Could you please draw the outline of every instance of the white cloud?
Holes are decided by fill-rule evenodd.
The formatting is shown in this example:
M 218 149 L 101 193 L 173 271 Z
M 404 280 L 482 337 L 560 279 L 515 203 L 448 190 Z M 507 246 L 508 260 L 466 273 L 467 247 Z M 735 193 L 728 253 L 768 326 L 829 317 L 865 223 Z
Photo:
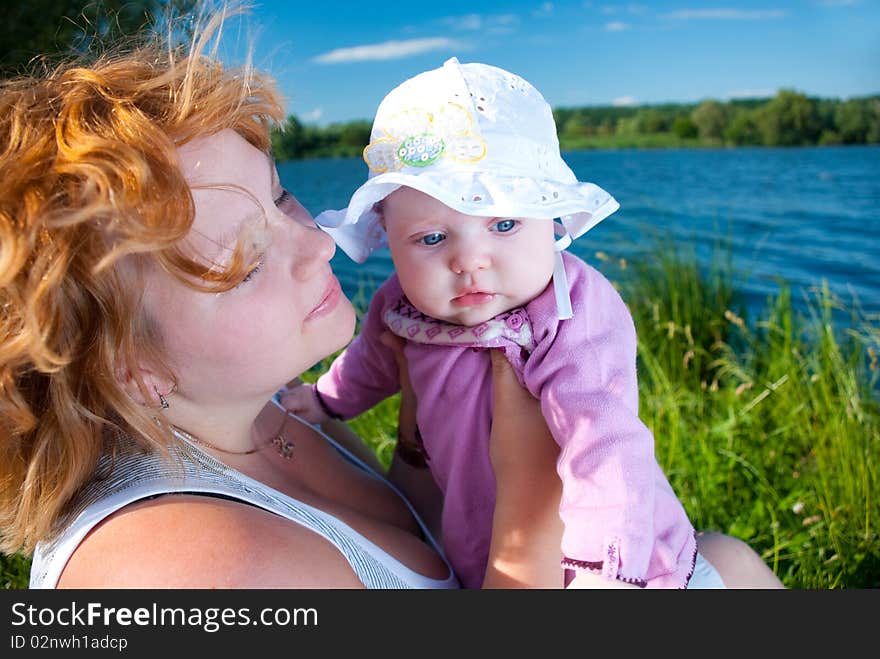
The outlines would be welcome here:
M 321 117 L 323 113 L 323 108 L 317 107 L 312 110 L 301 115 L 301 120 L 309 122 L 314 122 L 318 121 Z
M 448 25 L 457 30 L 468 31 L 476 31 L 482 28 L 484 21 L 483 17 L 479 14 L 473 14 L 454 17 L 448 17 L 441 19 L 441 22 Z
M 669 18 L 680 20 L 763 20 L 784 18 L 787 14 L 785 11 L 776 9 L 768 10 L 744 10 L 724 8 L 717 8 L 713 9 L 688 9 L 671 12 L 665 15 Z
M 400 59 L 432 51 L 447 49 L 458 49 L 463 46 L 458 41 L 443 37 L 388 41 L 381 43 L 364 45 L 335 49 L 313 57 L 312 61 L 323 64 L 332 64 L 353 62 Z
M 610 32 L 618 32 L 628 30 L 630 26 L 629 24 L 624 22 L 618 21 L 614 21 L 605 24 L 604 29 Z
M 637 4 L 632 3 L 625 5 L 604 5 L 599 9 L 602 13 L 607 15 L 626 14 L 636 15 L 645 13 L 647 7 Z
M 510 25 L 517 24 L 521 21 L 518 15 L 512 14 L 502 14 L 488 17 L 488 20 L 499 25 Z
M 554 11 L 554 4 L 551 2 L 543 2 L 537 9 L 532 12 L 532 15 L 536 17 L 542 17 L 552 15 Z
M 626 107 L 639 105 L 637 100 L 634 96 L 628 95 L 626 96 L 618 97 L 612 101 L 612 105 L 618 107 Z
M 463 16 L 447 16 L 439 21 L 455 30 L 461 30 L 467 32 L 475 32 L 478 30 L 490 30 L 499 28 L 510 27 L 519 24 L 519 17 L 515 14 L 489 14 L 484 16 L 483 14 L 466 14 Z M 552 11 L 553 5 L 548 2 L 541 6 L 543 7 L 549 4 Z
M 473 13 L 461 16 L 447 17 L 440 19 L 440 23 L 450 26 L 452 29 L 460 31 L 479 31 L 484 30 L 491 33 L 503 33 L 510 32 L 520 21 L 520 17 L 515 14 L 504 14 L 484 15 Z
M 768 98 L 776 95 L 776 91 L 772 89 L 742 89 L 731 91 L 725 94 L 725 98 L 730 99 Z

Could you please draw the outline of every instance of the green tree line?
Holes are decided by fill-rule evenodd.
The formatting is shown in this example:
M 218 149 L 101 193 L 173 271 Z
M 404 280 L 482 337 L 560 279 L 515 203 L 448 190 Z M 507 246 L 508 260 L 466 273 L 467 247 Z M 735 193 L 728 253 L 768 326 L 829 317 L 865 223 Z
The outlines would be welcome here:
M 782 89 L 773 98 L 720 101 L 709 99 L 696 104 L 668 104 L 623 107 L 613 106 L 597 106 L 554 109 L 554 115 L 562 149 L 631 147 L 794 146 L 880 143 L 880 95 L 869 96 L 844 100 L 810 97 L 794 90 Z M 292 114 L 284 125 L 273 131 L 273 144 L 277 160 L 328 156 L 343 157 L 359 155 L 369 141 L 370 123 L 364 120 L 320 126 L 303 123 Z
M 327 157 L 341 157 L 360 156 L 365 147 L 369 142 L 372 122 L 361 120 L 342 123 L 334 123 L 324 127 L 303 123 L 294 115 L 290 115 L 282 126 L 272 130 L 272 144 L 274 157 L 279 161 L 304 158 Z
M 152 29 L 164 19 L 185 14 L 196 6 L 198 0 L 70 0 L 33 0 L 21 1 L 5 0 L 3 11 L 3 19 L 0 23 L 0 77 L 7 77 L 26 72 L 38 63 L 52 64 L 61 59 L 100 49 L 101 44 L 135 37 Z
M 698 104 L 672 104 L 624 108 L 610 107 L 558 109 L 554 112 L 561 140 L 571 142 L 590 137 L 614 137 L 623 138 L 641 135 L 668 135 L 677 140 L 712 146 L 730 145 L 795 146 L 845 144 L 880 144 L 880 99 L 878 95 L 845 100 L 814 98 L 791 89 L 782 89 L 773 98 L 727 101 L 705 100 Z

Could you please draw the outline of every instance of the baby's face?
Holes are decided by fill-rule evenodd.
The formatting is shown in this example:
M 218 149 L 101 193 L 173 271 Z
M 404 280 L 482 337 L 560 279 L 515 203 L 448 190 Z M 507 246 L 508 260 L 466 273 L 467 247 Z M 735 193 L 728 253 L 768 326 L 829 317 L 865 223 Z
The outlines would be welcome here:
M 427 315 L 452 323 L 471 326 L 485 321 L 500 313 L 523 305 L 541 293 L 551 280 L 554 262 L 554 233 L 552 220 L 470 216 L 456 211 L 430 196 L 411 188 L 401 187 L 386 198 L 382 204 L 384 223 L 394 266 L 405 294 L 413 305 Z

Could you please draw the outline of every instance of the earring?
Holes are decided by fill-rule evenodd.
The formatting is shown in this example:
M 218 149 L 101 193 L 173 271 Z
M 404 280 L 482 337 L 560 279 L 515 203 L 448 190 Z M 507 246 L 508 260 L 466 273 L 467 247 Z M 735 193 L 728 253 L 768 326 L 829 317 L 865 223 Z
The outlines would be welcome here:
M 170 406 L 166 398 L 162 394 L 158 392 L 158 390 L 154 385 L 154 390 L 157 395 L 159 399 L 160 407 L 163 409 L 168 409 Z

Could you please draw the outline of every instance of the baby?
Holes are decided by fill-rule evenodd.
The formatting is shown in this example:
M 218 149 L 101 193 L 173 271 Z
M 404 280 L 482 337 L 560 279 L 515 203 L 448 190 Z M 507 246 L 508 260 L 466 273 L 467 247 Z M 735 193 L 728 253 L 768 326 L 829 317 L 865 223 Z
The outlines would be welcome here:
M 564 487 L 559 511 L 564 527 L 561 549 L 565 585 L 580 572 L 599 585 L 686 588 L 699 558 L 692 525 L 655 459 L 653 435 L 639 419 L 636 368 L 636 335 L 630 313 L 611 283 L 585 262 L 563 250 L 575 238 L 618 209 L 618 202 L 595 184 L 579 182 L 561 157 L 552 111 L 540 93 L 519 76 L 481 63 L 460 64 L 454 57 L 438 68 L 409 79 L 390 92 L 380 104 L 364 156 L 369 168 L 369 179 L 354 193 L 346 210 L 322 212 L 316 220 L 354 261 L 363 262 L 374 249 L 388 245 L 396 271 L 373 296 L 360 333 L 315 385 L 303 385 L 283 397 L 289 409 L 316 424 L 330 417 L 350 419 L 400 390 L 394 353 L 378 339 L 386 329 L 406 339 L 404 351 L 418 403 L 417 421 L 431 472 L 443 493 L 442 530 L 443 546 L 464 587 L 479 588 L 486 570 L 496 486 L 487 448 L 492 417 L 490 348 L 502 349 L 522 384 L 540 401 L 547 424 L 560 447 L 557 468 Z

